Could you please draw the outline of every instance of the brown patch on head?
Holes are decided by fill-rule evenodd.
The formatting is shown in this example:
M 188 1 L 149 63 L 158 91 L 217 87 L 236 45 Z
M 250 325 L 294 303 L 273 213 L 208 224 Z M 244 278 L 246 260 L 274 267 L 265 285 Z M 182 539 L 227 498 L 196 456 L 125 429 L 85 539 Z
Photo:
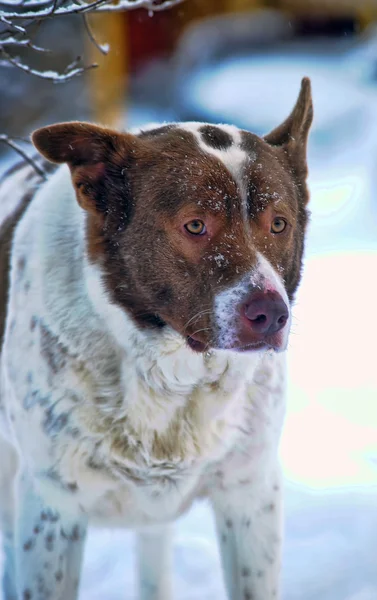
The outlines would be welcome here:
M 227 130 L 207 125 L 198 126 L 197 135 L 177 125 L 168 125 L 134 135 L 120 133 L 85 123 L 67 123 L 44 128 L 32 134 L 35 145 L 50 161 L 68 163 L 79 204 L 87 211 L 87 243 L 89 259 L 101 268 L 107 292 L 112 301 L 126 310 L 140 327 L 161 328 L 168 324 L 185 337 L 198 342 L 200 349 L 217 345 L 214 318 L 214 302 L 219 293 L 249 277 L 256 264 L 258 252 L 264 255 L 284 281 L 288 296 L 292 300 L 299 281 L 305 228 L 307 218 L 305 207 L 307 200 L 305 147 L 312 114 L 309 82 L 304 80 L 298 101 L 289 118 L 279 127 L 263 139 L 246 132 L 242 133 L 242 145 L 236 149 L 246 159 L 239 167 L 239 176 L 228 169 L 226 158 L 237 144 Z M 278 235 L 270 229 L 275 219 L 288 223 L 285 232 Z M 217 157 L 224 149 L 224 162 Z

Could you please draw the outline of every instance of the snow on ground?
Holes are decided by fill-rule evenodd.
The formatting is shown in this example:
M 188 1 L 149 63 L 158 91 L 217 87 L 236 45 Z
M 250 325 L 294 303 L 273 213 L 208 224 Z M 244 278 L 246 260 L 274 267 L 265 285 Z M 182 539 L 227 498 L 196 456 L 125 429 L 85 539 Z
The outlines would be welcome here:
M 298 296 L 290 345 L 290 377 L 288 411 L 281 449 L 281 456 L 286 479 L 286 536 L 283 571 L 284 600 L 376 600 L 377 594 L 377 373 L 375 345 L 377 323 L 375 319 L 377 258 L 377 202 L 374 190 L 374 174 L 377 163 L 377 112 L 360 105 L 359 140 L 355 139 L 355 123 L 346 108 L 360 99 L 360 90 L 353 95 L 337 95 L 339 111 L 331 111 L 331 123 L 343 110 L 342 139 L 338 150 L 325 138 L 318 137 L 311 147 L 312 224 L 309 235 L 304 280 Z M 176 524 L 174 581 L 177 600 L 225 600 L 212 517 L 207 504 L 200 502 Z M 134 537 L 129 531 L 90 531 L 87 547 L 80 600 L 113 600 L 136 599 L 134 564 Z M 330 66 L 328 80 L 321 71 L 315 90 L 323 99 L 333 88 Z M 134 125 L 147 120 L 147 112 L 140 109 L 133 111 Z M 232 70 L 232 92 L 240 98 Z M 326 104 L 322 102 L 321 109 L 325 120 Z M 367 112 L 369 121 L 365 125 L 362 118 Z M 240 89 L 246 75 L 240 74 Z M 365 93 L 365 97 L 377 91 L 373 89 Z M 259 99 L 259 105 L 266 102 L 266 97 Z M 263 106 L 265 121 L 269 117 Z

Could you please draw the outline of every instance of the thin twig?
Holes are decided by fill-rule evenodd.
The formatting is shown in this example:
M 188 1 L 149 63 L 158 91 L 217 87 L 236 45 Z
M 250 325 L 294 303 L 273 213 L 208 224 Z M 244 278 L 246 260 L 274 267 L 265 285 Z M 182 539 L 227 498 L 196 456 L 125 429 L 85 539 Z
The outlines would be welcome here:
M 12 29 L 22 33 L 26 33 L 26 30 L 22 27 L 13 23 L 3 15 L 0 15 L 0 21 L 5 24 Z M 0 5 L 1 7 L 1 3 Z
M 86 31 L 90 40 L 94 45 L 103 55 L 107 55 L 109 51 L 109 46 L 107 43 L 103 44 L 99 43 L 96 39 L 88 21 L 87 15 L 83 13 L 83 20 Z
M 51 10 L 51 17 L 54 14 L 57 8 L 58 2 L 58 0 L 54 0 L 53 3 Z
M 86 71 L 97 67 L 98 65 L 94 63 L 90 65 L 81 67 L 76 66 L 80 60 L 78 59 L 68 66 L 66 72 L 62 73 L 46 70 L 42 71 L 32 68 L 11 56 L 2 48 L 2 53 L 5 57 L 7 62 L 18 68 L 24 72 L 55 83 L 62 83 L 67 81 L 78 75 L 79 75 Z
M 31 165 L 38 174 L 45 180 L 47 178 L 45 173 L 27 153 L 17 144 L 14 141 L 15 138 L 10 138 L 4 134 L 0 134 L 0 142 L 4 143 L 15 151 L 21 156 L 23 157 L 26 162 Z
M 0 52 L 6 46 L 11 46 L 26 47 L 37 52 L 42 53 L 51 53 L 50 49 L 40 47 L 34 44 L 28 39 L 18 39 L 13 37 L 10 37 L 3 39 L 0 38 Z M 1 32 L 0 35 L 1 37 Z

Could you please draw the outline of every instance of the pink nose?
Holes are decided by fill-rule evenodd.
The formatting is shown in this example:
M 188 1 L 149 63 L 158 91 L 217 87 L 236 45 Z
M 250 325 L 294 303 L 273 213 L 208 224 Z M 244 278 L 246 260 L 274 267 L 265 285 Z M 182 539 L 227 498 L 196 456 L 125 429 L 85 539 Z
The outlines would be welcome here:
M 282 297 L 276 292 L 255 292 L 249 297 L 244 306 L 244 313 L 248 320 L 253 332 L 266 336 L 274 334 L 283 329 L 289 318 L 289 311 Z

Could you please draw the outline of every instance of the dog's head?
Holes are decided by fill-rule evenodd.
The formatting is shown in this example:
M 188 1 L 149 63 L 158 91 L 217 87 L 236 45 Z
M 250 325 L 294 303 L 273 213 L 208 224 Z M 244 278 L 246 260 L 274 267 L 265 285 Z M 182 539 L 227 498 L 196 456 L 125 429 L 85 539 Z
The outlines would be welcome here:
M 140 328 L 159 330 L 169 327 L 179 333 L 195 351 L 217 348 L 244 351 L 264 348 L 285 349 L 290 321 L 290 306 L 299 282 L 307 217 L 306 206 L 308 200 L 306 152 L 307 138 L 312 119 L 310 81 L 304 78 L 298 100 L 291 114 L 282 125 L 263 138 L 234 127 L 192 123 L 172 124 L 136 133 L 121 133 L 85 123 L 65 123 L 39 129 L 32 135 L 35 146 L 49 161 L 69 164 L 79 204 L 87 212 L 86 233 L 88 258 L 101 269 L 103 281 L 111 301 L 126 311 Z

